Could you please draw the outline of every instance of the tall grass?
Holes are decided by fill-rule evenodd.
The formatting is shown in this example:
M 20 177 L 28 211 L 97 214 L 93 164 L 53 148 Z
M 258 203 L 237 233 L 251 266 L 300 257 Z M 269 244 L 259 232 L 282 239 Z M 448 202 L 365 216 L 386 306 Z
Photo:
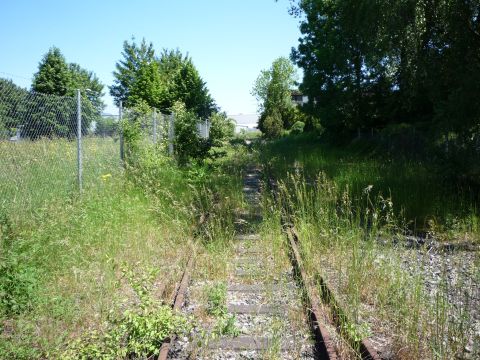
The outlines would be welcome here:
M 134 269 L 140 278 L 153 271 L 156 275 L 152 290 L 162 289 L 157 296 L 168 301 L 191 250 L 191 241 L 196 214 L 189 177 L 165 157 L 148 148 L 142 156 L 143 163 L 124 172 L 118 160 L 117 144 L 108 139 L 86 139 L 84 143 L 84 193 L 78 196 L 75 169 L 75 144 L 65 140 L 26 142 L 15 144 L 2 142 L 1 166 L 9 172 L 1 172 L 2 202 L 0 222 L 0 320 L 3 325 L 0 334 L 0 353 L 7 358 L 61 357 L 65 345 L 85 332 L 100 331 L 109 320 L 137 303 L 136 296 L 122 275 L 126 269 Z
M 78 193 L 77 168 L 77 142 L 59 138 L 34 141 L 25 140 L 18 142 L 0 141 L 0 211 L 8 213 L 19 221 L 37 211 L 53 201 L 75 197 Z M 119 143 L 111 138 L 104 138 L 88 137 L 83 139 L 83 180 L 85 189 L 94 188 L 102 183 L 102 176 L 110 176 L 120 174 Z
M 378 238 L 390 238 L 402 231 L 402 225 L 396 217 L 391 199 L 369 193 L 372 188 L 365 188 L 361 199 L 354 199 L 348 187 L 343 188 L 321 172 L 313 181 L 307 181 L 300 175 L 289 175 L 279 182 L 277 205 L 269 207 L 275 211 L 283 211 L 299 232 L 301 252 L 308 272 L 313 278 L 320 275 L 334 291 L 347 315 L 339 329 L 348 337 L 360 339 L 375 334 L 375 341 L 384 342 L 396 359 L 417 359 L 430 358 L 449 359 L 461 355 L 471 333 L 474 320 L 467 313 L 468 304 L 454 305 L 449 303 L 447 291 L 443 287 L 439 287 L 432 298 L 424 287 L 424 280 L 420 269 L 407 269 L 402 265 L 406 256 L 393 245 L 379 242 Z M 441 280 L 446 282 L 446 273 Z
M 309 183 L 313 182 L 319 172 L 324 172 L 342 190 L 348 188 L 353 201 L 361 200 L 364 188 L 371 187 L 371 196 L 381 195 L 393 199 L 395 214 L 404 218 L 409 230 L 424 235 L 429 232 L 451 237 L 468 234 L 476 241 L 480 235 L 478 206 L 480 197 L 478 190 L 445 177 L 438 165 L 427 159 L 414 159 L 390 156 L 366 144 L 359 143 L 346 146 L 332 145 L 319 138 L 308 135 L 287 137 L 266 145 L 261 150 L 262 160 L 277 178 L 284 178 L 286 173 L 301 173 Z
M 278 204 L 265 207 L 275 212 L 285 211 L 299 233 L 301 251 L 310 277 L 322 276 L 343 305 L 349 323 L 341 324 L 340 329 L 349 337 L 360 338 L 372 335 L 394 358 L 407 359 L 428 358 L 449 359 L 464 355 L 464 346 L 472 339 L 474 321 L 469 300 L 476 289 L 466 286 L 455 304 L 450 303 L 451 290 L 446 269 L 437 269 L 440 283 L 431 290 L 426 288 L 422 267 L 429 266 L 428 254 L 419 260 L 419 252 L 398 247 L 392 239 L 399 239 L 412 233 L 433 236 L 438 240 L 480 240 L 478 191 L 443 177 L 438 164 L 424 160 L 390 156 L 359 142 L 343 147 L 326 143 L 320 138 L 305 135 L 285 138 L 264 145 L 258 149 L 268 175 L 280 181 Z M 462 275 L 453 284 L 461 289 L 463 284 L 471 284 L 468 279 L 461 279 Z M 477 267 L 473 274 L 480 273 Z

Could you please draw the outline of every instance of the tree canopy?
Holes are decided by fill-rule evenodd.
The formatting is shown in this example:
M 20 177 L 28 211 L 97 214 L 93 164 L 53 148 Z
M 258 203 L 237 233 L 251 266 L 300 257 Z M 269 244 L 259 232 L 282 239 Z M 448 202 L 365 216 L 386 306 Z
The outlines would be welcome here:
M 302 34 L 298 47 L 292 51 L 292 58 L 305 73 L 301 89 L 311 100 L 305 110 L 321 119 L 322 125 L 332 132 L 347 133 L 364 129 L 381 129 L 396 124 L 402 124 L 428 130 L 429 136 L 439 139 L 452 131 L 464 139 L 471 138 L 478 130 L 480 122 L 480 104 L 477 99 L 480 93 L 480 3 L 475 0 L 389 0 L 385 1 L 351 0 L 334 1 L 318 0 L 293 1 L 293 12 L 301 17 L 300 29 Z
M 77 89 L 81 89 L 82 99 L 82 110 L 83 132 L 87 133 L 92 122 L 99 118 L 101 112 L 105 106 L 102 100 L 104 86 L 93 73 L 74 63 L 68 64 L 58 48 L 52 47 L 43 57 L 34 76 L 30 91 L 14 85 L 11 81 L 0 79 L 0 131 L 7 135 L 20 130 L 21 136 L 33 139 L 46 136 L 74 137 L 77 131 L 76 116 L 77 107 L 75 95 Z
M 171 111 L 176 102 L 183 102 L 187 111 L 193 111 L 197 116 L 205 118 L 211 115 L 217 108 L 203 80 L 200 76 L 190 57 L 184 55 L 178 50 L 163 50 L 160 56 L 156 57 L 152 42 L 148 44 L 143 40 L 138 46 L 133 39 L 132 43 L 124 42 L 123 59 L 116 63 L 116 67 L 114 85 L 110 87 L 110 92 L 117 104 L 122 101 L 125 107 L 130 107 L 143 103 L 167 112 Z
M 112 86 L 110 86 L 110 93 L 113 98 L 116 105 L 118 106 L 120 102 L 123 102 L 124 106 L 128 106 L 128 100 L 130 96 L 130 91 L 138 77 L 141 68 L 148 66 L 154 61 L 154 50 L 152 42 L 148 43 L 143 38 L 139 46 L 133 38 L 130 42 L 124 41 L 123 46 L 122 59 L 116 63 L 116 69 L 113 73 L 114 77 L 114 82 Z
M 104 86 L 94 73 L 83 68 L 79 64 L 73 63 L 68 64 L 58 47 L 52 47 L 44 56 L 39 64 L 38 69 L 34 76 L 32 84 L 32 90 L 38 93 L 61 96 L 75 96 L 77 88 L 82 90 L 82 94 L 90 101 L 85 105 L 90 106 L 98 112 L 102 111 L 105 106 L 102 99 Z
M 105 107 L 105 105 L 102 99 L 104 95 L 103 88 L 104 90 L 104 85 L 100 81 L 94 73 L 83 68 L 79 65 L 75 63 L 69 63 L 69 70 L 71 78 L 71 83 L 69 93 L 71 94 L 78 89 L 83 90 L 83 94 L 89 101 L 93 107 L 97 112 L 101 112 Z
M 295 68 L 289 59 L 281 57 L 273 61 L 272 66 L 266 70 L 262 70 L 260 74 L 256 80 L 251 93 L 256 97 L 259 105 L 259 111 L 261 114 L 259 122 L 259 128 L 267 137 L 276 137 L 280 135 L 282 130 L 290 127 L 294 121 L 294 106 L 292 100 L 292 91 L 296 85 L 297 76 Z
M 56 47 L 52 47 L 44 56 L 39 64 L 37 73 L 35 73 L 32 85 L 32 90 L 45 94 L 48 94 L 62 96 L 66 95 L 71 88 L 72 80 L 68 65 L 64 57 L 61 53 L 60 49 Z

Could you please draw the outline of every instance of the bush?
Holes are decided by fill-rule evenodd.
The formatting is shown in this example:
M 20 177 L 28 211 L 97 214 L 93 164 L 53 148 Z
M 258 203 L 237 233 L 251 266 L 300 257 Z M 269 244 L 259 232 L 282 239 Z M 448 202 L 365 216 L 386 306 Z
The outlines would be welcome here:
M 301 121 L 296 121 L 292 126 L 290 130 L 290 133 L 293 135 L 297 135 L 303 133 L 304 127 L 305 127 L 305 123 Z
M 174 148 L 175 154 L 180 165 L 184 165 L 192 159 L 200 159 L 205 157 L 209 149 L 208 141 L 199 137 L 197 130 L 197 124 L 200 120 L 194 112 L 188 111 L 183 103 L 178 102 L 173 105 L 173 112 L 175 116 L 175 144 Z
M 263 113 L 260 119 L 260 126 L 261 130 L 266 138 L 277 138 L 281 136 L 283 128 L 283 123 L 282 118 L 280 114 L 277 110 L 271 110 L 271 111 Z
M 235 126 L 234 122 L 223 113 L 213 113 L 210 119 L 211 126 L 210 129 L 210 141 L 213 146 L 221 146 L 223 142 L 224 142 L 233 138 L 235 131 Z
M 0 315 L 5 315 L 10 316 L 16 314 L 20 314 L 31 309 L 33 304 L 36 299 L 35 294 L 37 282 L 37 276 L 33 267 L 20 259 L 13 246 L 17 244 L 14 240 L 13 226 L 6 214 L 0 212 Z
M 119 123 L 114 118 L 110 117 L 101 117 L 96 121 L 95 128 L 95 135 L 103 137 L 107 137 L 107 136 L 111 137 L 115 135 L 117 135 L 118 131 Z
M 161 304 L 153 297 L 153 282 L 155 278 L 155 272 L 143 273 L 129 269 L 123 269 L 123 275 L 135 293 L 139 302 L 134 308 L 128 308 L 120 315 L 112 314 L 104 332 L 88 331 L 80 338 L 70 343 L 67 349 L 62 355 L 62 359 L 93 359 L 97 358 L 108 359 L 131 358 L 150 358 L 158 354 L 163 341 L 172 334 L 185 334 L 190 331 L 191 325 L 188 319 L 174 312 L 170 306 Z

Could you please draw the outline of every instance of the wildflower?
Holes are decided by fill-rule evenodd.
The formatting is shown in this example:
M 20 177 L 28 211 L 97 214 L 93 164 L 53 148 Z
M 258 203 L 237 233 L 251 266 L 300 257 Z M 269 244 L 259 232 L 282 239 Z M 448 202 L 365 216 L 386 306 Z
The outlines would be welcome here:
M 103 181 L 107 181 L 108 179 L 112 177 L 113 176 L 109 173 L 107 174 L 105 174 L 101 176 L 101 177 Z

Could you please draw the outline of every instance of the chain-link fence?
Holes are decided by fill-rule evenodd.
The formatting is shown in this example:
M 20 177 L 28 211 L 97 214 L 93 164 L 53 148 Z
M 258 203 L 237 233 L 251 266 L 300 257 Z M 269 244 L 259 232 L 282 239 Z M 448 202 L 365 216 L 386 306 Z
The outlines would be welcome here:
M 60 96 L 40 94 L 17 87 L 7 82 L 0 82 L 0 212 L 6 211 L 19 215 L 43 207 L 50 201 L 86 190 L 101 183 L 120 173 L 126 150 L 122 136 L 125 129 L 120 130 L 121 124 L 130 123 L 141 124 L 141 144 L 156 144 L 164 148 L 166 154 L 174 155 L 175 127 L 173 114 L 164 114 L 154 109 L 140 112 L 135 110 L 120 110 L 118 115 L 102 115 L 100 109 L 94 107 L 86 94 L 77 92 L 77 96 Z M 208 139 L 210 126 L 208 120 L 197 123 L 198 136 Z
M 160 147 L 163 147 L 171 156 L 173 153 L 174 131 L 174 114 L 165 114 L 153 108 L 139 110 L 137 109 L 130 109 L 120 110 L 123 126 L 127 124 L 134 124 L 139 127 L 140 146 L 155 144 Z M 122 146 L 122 158 L 128 150 Z
M 137 124 L 140 128 L 141 146 L 144 145 L 154 144 L 165 150 L 170 156 L 174 156 L 175 140 L 176 142 L 175 126 L 176 120 L 174 114 L 165 114 L 153 108 L 147 109 L 125 109 L 123 112 L 120 108 L 120 113 L 123 120 L 131 124 Z M 199 120 L 196 125 L 196 131 L 198 136 L 203 139 L 208 139 L 209 137 L 211 124 L 209 119 L 204 120 Z M 122 144 L 121 150 L 122 154 L 129 149 L 124 149 Z
M 0 87 L 0 210 L 21 216 L 27 211 L 34 211 L 45 206 L 49 201 L 67 196 L 73 193 L 78 193 L 81 187 L 88 188 L 102 181 L 102 177 L 110 176 L 120 170 L 120 160 L 118 118 L 104 117 L 92 104 L 86 96 L 57 96 L 37 93 L 3 83 Z

